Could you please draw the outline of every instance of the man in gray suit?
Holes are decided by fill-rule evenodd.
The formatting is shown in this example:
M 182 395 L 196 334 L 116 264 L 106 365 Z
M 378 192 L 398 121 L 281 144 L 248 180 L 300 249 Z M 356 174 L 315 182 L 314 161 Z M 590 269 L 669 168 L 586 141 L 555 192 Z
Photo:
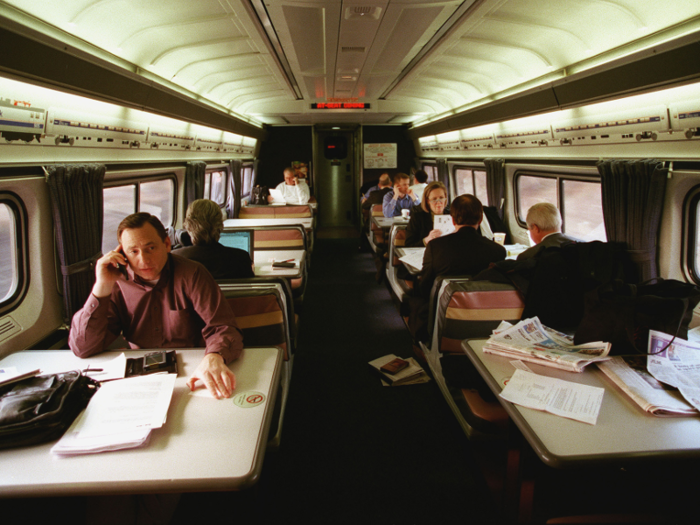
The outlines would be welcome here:
M 535 245 L 526 250 L 518 255 L 517 259 L 520 260 L 531 258 L 535 256 L 541 251 L 549 247 L 558 247 L 576 240 L 562 233 L 561 232 L 562 219 L 558 209 L 552 204 L 544 202 L 533 205 L 528 211 L 526 221 L 530 236 Z

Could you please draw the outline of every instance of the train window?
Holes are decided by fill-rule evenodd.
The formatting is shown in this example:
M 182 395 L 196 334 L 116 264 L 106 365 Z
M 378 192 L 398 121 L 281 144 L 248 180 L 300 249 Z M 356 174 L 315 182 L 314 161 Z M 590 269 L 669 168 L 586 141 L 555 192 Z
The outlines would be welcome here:
M 21 203 L 14 194 L 0 194 L 0 315 L 14 307 L 20 300 L 26 288 L 28 270 L 26 266 L 27 259 L 26 248 L 24 213 Z
M 244 165 L 241 171 L 242 183 L 242 197 L 246 197 L 250 195 L 250 191 L 252 186 L 253 176 L 253 165 Z
M 226 171 L 221 170 L 206 172 L 205 177 L 204 198 L 212 200 L 221 206 L 225 206 L 226 194 Z
M 428 175 L 428 182 L 430 182 L 438 180 L 438 177 L 437 166 L 433 164 L 424 164 L 423 163 L 422 168 Z
M 457 192 L 454 197 L 465 194 L 470 194 L 474 195 L 481 201 L 484 206 L 488 206 L 489 204 L 486 177 L 486 171 L 462 167 L 456 167 L 453 172 L 454 186 Z
M 586 242 L 597 240 L 605 241 L 606 237 L 603 218 L 601 191 L 601 186 L 599 181 L 563 175 L 539 175 L 521 174 L 516 177 L 516 189 L 518 218 L 520 223 L 524 225 L 528 209 L 533 205 L 539 202 L 548 202 L 557 206 L 562 213 L 562 231 L 571 236 Z
M 16 223 L 14 215 L 8 204 L 0 202 L 0 304 L 3 304 L 8 297 L 12 296 L 16 288 L 18 267 L 17 260 Z
M 118 226 L 122 219 L 132 213 L 143 211 L 158 217 L 165 227 L 172 226 L 174 219 L 175 185 L 172 178 L 158 180 L 148 181 L 116 186 L 106 187 L 103 192 L 104 208 L 103 234 L 102 249 L 103 253 L 113 250 L 117 244 L 117 234 Z
M 688 250 L 686 258 L 689 277 L 696 283 L 700 283 L 700 186 L 696 186 L 689 194 L 687 198 L 687 213 L 688 219 L 686 225 L 687 232 L 686 245 Z

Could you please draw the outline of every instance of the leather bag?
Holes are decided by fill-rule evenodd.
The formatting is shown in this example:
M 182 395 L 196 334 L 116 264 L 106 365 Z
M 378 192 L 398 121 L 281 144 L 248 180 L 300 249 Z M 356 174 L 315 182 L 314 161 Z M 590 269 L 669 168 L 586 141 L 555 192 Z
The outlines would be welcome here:
M 268 205 L 268 197 L 270 194 L 269 190 L 267 186 L 258 186 L 253 187 L 251 191 L 250 204 L 255 205 Z
M 612 343 L 611 353 L 615 355 L 647 353 L 649 330 L 654 330 L 684 339 L 687 338 L 688 326 L 692 318 L 693 310 L 700 300 L 700 287 L 677 280 L 666 280 L 658 278 L 639 285 L 628 284 L 618 280 L 601 286 L 584 295 L 584 316 L 575 333 L 574 342 L 578 344 L 595 341 L 603 341 Z
M 58 439 L 87 405 L 100 384 L 76 370 L 62 373 L 37 376 L 12 383 L 0 387 L 0 449 L 31 445 Z

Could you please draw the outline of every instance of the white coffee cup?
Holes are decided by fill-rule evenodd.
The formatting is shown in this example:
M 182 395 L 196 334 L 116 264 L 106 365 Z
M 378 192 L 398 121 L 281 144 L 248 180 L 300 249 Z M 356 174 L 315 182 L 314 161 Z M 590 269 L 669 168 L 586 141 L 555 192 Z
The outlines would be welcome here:
M 505 242 L 506 233 L 494 233 L 494 241 L 498 244 L 503 246 Z
M 410 210 L 408 209 L 402 209 L 401 212 L 402 218 L 407 219 L 409 218 L 410 214 Z

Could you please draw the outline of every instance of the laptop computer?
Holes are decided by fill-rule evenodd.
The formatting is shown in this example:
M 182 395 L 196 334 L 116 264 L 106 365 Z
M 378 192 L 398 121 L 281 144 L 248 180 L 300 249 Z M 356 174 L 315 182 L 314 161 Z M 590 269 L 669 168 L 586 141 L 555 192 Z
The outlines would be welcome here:
M 252 262 L 254 259 L 254 230 L 250 229 L 224 229 L 220 235 L 219 242 L 223 245 L 229 247 L 245 250 L 250 256 Z

